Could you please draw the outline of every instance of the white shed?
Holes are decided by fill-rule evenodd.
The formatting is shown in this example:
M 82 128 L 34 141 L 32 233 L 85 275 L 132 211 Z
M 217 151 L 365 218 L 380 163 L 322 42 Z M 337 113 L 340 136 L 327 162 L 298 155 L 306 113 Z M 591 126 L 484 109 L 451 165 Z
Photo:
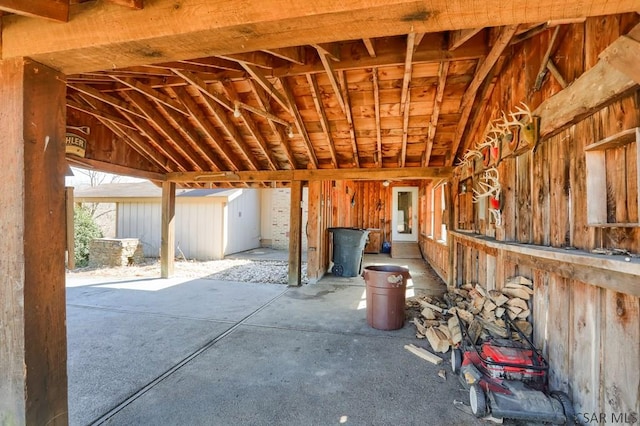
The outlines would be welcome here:
M 260 224 L 260 192 L 255 189 L 176 189 L 175 237 L 177 255 L 183 253 L 188 259 L 207 260 L 221 259 L 226 255 L 259 247 L 261 234 Z M 74 195 L 76 203 L 114 203 L 116 207 L 116 238 L 137 238 L 142 242 L 145 256 L 152 257 L 159 257 L 161 234 L 161 189 L 151 182 L 107 184 L 85 189 L 76 189 Z

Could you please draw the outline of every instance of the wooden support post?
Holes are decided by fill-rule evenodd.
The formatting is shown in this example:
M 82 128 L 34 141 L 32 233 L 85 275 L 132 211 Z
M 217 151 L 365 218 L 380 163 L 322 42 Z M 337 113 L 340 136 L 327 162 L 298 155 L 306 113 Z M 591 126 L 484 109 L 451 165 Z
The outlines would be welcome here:
M 74 221 L 74 187 L 65 187 L 66 227 L 66 236 L 67 258 L 67 268 L 71 270 L 75 269 L 75 244 Z
M 0 333 L 0 424 L 68 425 L 67 384 L 67 354 L 65 316 L 65 209 L 64 176 L 67 167 L 65 161 L 65 75 L 26 58 L 12 58 L 0 61 L 0 145 L 3 163 L 0 173 L 0 244 Z
M 301 286 L 301 251 L 302 209 L 302 202 L 303 186 L 301 181 L 294 181 L 291 183 L 290 206 L 289 241 L 289 258 L 288 281 L 288 286 Z
M 321 235 L 321 228 L 323 212 L 322 207 L 322 191 L 323 181 L 311 181 L 309 185 L 308 203 L 309 203 L 308 215 L 307 236 L 308 245 L 307 254 L 307 276 L 311 282 L 316 282 L 322 275 L 322 271 L 320 266 L 321 260 L 320 260 L 322 240 Z
M 173 182 L 163 182 L 162 191 L 162 215 L 161 224 L 162 228 L 161 233 L 161 278 L 168 278 L 172 276 L 174 272 L 175 246 L 175 198 L 176 184 Z
M 454 258 L 456 254 L 455 249 L 455 242 L 453 238 L 449 233 L 449 231 L 454 230 L 455 222 L 453 196 L 454 189 L 453 186 L 453 181 L 449 181 L 445 186 L 446 219 L 447 237 L 448 253 L 447 276 L 447 286 L 450 288 L 455 287 L 454 272 Z

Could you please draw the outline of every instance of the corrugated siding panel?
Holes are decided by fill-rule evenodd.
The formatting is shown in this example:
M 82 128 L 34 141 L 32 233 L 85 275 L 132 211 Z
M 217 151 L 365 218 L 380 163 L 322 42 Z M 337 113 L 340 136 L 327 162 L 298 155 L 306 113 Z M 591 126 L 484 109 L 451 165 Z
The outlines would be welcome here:
M 261 222 L 260 217 L 260 194 L 258 190 L 250 189 L 242 190 L 240 196 L 230 200 L 227 207 L 227 227 L 228 235 L 227 246 L 225 250 L 225 254 L 230 254 L 252 249 L 260 246 L 260 238 L 261 234 L 260 229 Z
M 138 238 L 143 246 L 145 257 L 158 257 L 160 248 L 161 210 L 159 203 L 132 202 L 134 203 L 118 203 L 118 210 L 117 238 Z

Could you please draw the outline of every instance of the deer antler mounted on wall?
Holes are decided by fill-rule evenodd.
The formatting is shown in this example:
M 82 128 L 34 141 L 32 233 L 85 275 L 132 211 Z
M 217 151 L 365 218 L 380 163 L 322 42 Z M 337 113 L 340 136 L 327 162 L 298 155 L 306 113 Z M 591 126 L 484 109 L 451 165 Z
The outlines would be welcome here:
M 484 198 L 488 198 L 489 202 L 489 211 L 495 221 L 496 226 L 501 226 L 501 201 L 500 197 L 501 191 L 501 185 L 499 179 L 499 172 L 497 168 L 493 167 L 483 172 L 478 183 L 479 190 L 473 189 L 472 203 L 477 203 Z

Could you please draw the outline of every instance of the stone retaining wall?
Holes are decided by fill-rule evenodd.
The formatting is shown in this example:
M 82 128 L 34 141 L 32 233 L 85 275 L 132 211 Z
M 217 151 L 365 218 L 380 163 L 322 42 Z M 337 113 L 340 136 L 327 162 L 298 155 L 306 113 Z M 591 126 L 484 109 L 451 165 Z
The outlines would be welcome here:
M 108 267 L 133 265 L 142 263 L 144 258 L 142 245 L 137 238 L 113 239 L 115 238 L 102 238 L 91 240 L 89 248 L 89 267 Z

